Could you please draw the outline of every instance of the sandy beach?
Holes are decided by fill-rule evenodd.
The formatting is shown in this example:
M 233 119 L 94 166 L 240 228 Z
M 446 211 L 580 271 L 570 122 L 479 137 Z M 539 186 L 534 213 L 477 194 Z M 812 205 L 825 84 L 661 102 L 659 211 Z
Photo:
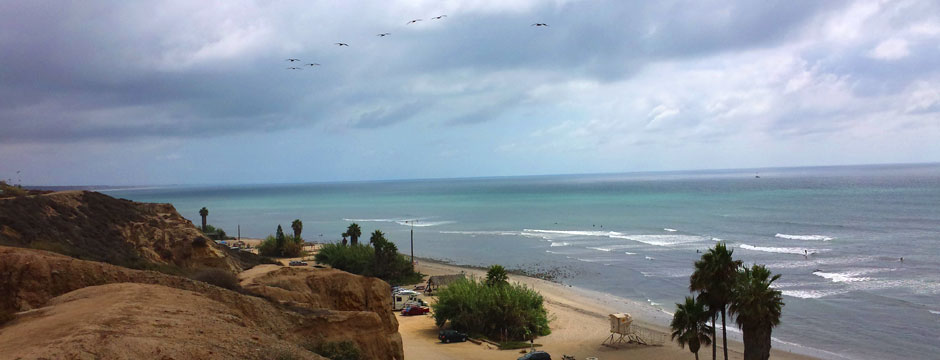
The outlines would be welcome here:
M 610 335 L 607 314 L 625 311 L 617 308 L 617 298 L 602 299 L 576 290 L 568 286 L 530 277 L 511 275 L 509 281 L 522 283 L 540 292 L 545 299 L 545 305 L 554 320 L 550 323 L 552 334 L 537 339 L 535 343 L 544 344 L 537 349 L 549 352 L 553 358 L 560 359 L 563 354 L 571 355 L 578 359 L 595 357 L 601 360 L 630 359 L 693 359 L 693 354 L 667 339 L 663 346 L 626 345 L 612 348 L 600 344 Z M 520 350 L 498 350 L 486 343 L 478 345 L 470 342 L 450 344 L 442 344 L 436 338 L 438 329 L 431 316 L 415 316 L 403 317 L 398 315 L 405 356 L 409 359 L 429 360 L 446 359 L 515 359 L 521 356 Z M 481 270 L 419 260 L 417 270 L 427 275 L 453 274 L 462 272 L 477 277 L 485 277 L 485 272 Z M 814 359 L 810 357 L 776 350 L 770 352 L 773 359 Z M 741 359 L 743 344 L 729 341 L 729 359 Z M 663 327 L 647 323 L 635 316 L 635 321 L 641 326 L 666 333 Z M 711 348 L 702 347 L 699 354 L 701 359 L 710 358 Z

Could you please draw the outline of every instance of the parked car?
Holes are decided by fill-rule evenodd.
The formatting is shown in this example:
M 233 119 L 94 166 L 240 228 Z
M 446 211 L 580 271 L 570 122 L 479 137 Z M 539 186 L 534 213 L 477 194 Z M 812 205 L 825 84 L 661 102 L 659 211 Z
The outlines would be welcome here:
M 430 309 L 426 307 L 420 306 L 410 306 L 405 308 L 401 310 L 401 315 L 405 316 L 416 315 L 422 315 L 426 314 L 430 312 Z
M 453 330 L 444 330 L 439 332 L 439 338 L 442 342 L 446 343 L 455 342 L 462 342 L 467 340 L 467 334 L 463 333 Z
M 289 264 L 289 266 L 307 266 L 308 264 L 307 262 L 301 261 L 290 261 Z
M 518 358 L 517 360 L 551 360 L 551 356 L 547 353 L 543 351 L 534 351 L 526 354 Z

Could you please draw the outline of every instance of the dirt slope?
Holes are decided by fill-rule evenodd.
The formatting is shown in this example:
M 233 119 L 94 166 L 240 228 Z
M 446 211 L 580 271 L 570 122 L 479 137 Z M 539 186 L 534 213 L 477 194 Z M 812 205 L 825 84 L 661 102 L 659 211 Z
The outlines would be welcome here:
M 221 350 L 214 354 L 196 352 L 199 339 L 186 340 L 197 333 L 209 337 L 232 331 L 239 341 L 247 341 L 241 334 L 264 335 L 278 341 L 256 340 L 261 344 L 275 346 L 283 343 L 302 344 L 308 341 L 316 342 L 351 340 L 358 344 L 367 359 L 403 359 L 401 339 L 397 331 L 398 323 L 387 309 L 391 291 L 385 282 L 333 270 L 305 270 L 286 268 L 257 276 L 258 284 L 248 288 L 266 297 L 245 295 L 181 277 L 150 271 L 133 270 L 104 263 L 80 260 L 44 251 L 0 246 L 0 295 L 0 311 L 19 311 L 14 321 L 0 326 L 0 349 L 27 348 L 25 358 L 83 358 L 86 351 L 105 359 L 162 358 L 155 353 L 122 353 L 117 351 L 136 342 L 154 343 L 153 348 L 180 347 L 180 352 L 165 358 L 256 358 L 254 348 L 244 344 L 230 345 L 230 338 L 211 340 L 204 349 L 229 346 L 239 355 L 231 357 Z M 180 321 L 167 326 L 151 321 L 163 317 Z M 100 303 L 103 320 L 93 320 L 97 315 L 95 308 Z M 245 328 L 243 332 L 232 330 L 232 323 Z M 135 291 L 149 291 L 143 296 L 131 296 Z M 94 349 L 110 349 L 115 353 L 101 353 Z M 153 336 L 137 335 L 154 333 L 154 327 L 162 329 Z M 75 331 L 52 331 L 57 327 Z M 0 359 L 8 356 L 5 350 Z M 164 338 L 167 346 L 160 345 Z
M 87 287 L 52 299 L 45 307 L 22 314 L 16 321 L 0 329 L 0 358 L 9 359 L 270 359 L 279 353 L 289 352 L 296 359 L 325 359 L 254 325 L 244 313 L 224 302 L 214 300 L 195 292 L 154 285 L 121 283 Z
M 84 191 L 66 191 L 40 195 L 0 199 L 0 245 L 14 246 L 50 250 L 77 258 L 107 262 L 112 264 L 139 269 L 163 266 L 177 267 L 184 270 L 202 267 L 215 267 L 237 272 L 246 267 L 239 260 L 228 255 L 228 250 L 217 245 L 206 237 L 188 220 L 184 219 L 171 204 L 138 203 L 122 199 L 116 199 L 100 193 Z

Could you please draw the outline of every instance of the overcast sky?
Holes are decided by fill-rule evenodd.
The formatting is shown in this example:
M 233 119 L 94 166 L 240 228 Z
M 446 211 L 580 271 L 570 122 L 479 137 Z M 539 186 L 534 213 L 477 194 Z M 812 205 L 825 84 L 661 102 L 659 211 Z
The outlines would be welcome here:
M 574 173 L 940 161 L 940 1 L 549 1 L 545 0 L 455 1 L 22 1 L 0 0 L 0 177 L 42 185 L 99 184 L 260 183 Z

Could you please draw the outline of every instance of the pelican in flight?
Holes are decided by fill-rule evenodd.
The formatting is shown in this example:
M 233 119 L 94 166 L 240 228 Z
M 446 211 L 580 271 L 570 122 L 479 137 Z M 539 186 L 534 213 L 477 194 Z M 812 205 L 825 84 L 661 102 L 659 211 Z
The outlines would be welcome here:
M 412 24 L 423 20 L 421 19 L 416 19 L 412 20 L 405 24 Z
M 313 67 L 314 66 L 320 66 L 320 64 L 318 63 L 307 63 L 309 64 L 305 64 L 305 65 Z
M 285 60 L 288 61 L 293 62 L 297 61 L 300 61 L 300 59 L 294 58 L 289 58 Z
M 343 46 L 349 47 L 347 46 L 350 46 L 346 43 L 336 42 L 338 43 L 334 43 L 337 45 L 342 47 Z
M 289 67 L 286 69 L 291 70 L 302 70 L 302 68 L 298 67 Z
M 434 20 L 439 20 L 445 17 L 447 17 L 447 15 L 440 15 L 438 16 L 430 18 Z
M 376 36 L 383 37 L 391 35 L 392 34 L 385 32 L 387 33 L 383 33 L 377 34 L 378 35 Z
M 547 27 L 549 26 L 549 25 L 545 23 L 535 23 L 530 26 Z

